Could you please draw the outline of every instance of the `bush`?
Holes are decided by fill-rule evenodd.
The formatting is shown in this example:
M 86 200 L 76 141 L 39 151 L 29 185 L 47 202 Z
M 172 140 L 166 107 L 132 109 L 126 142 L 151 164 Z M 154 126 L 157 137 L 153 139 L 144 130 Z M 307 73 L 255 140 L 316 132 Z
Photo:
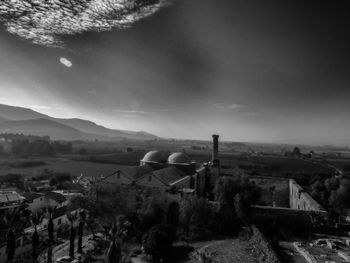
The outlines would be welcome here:
M 151 228 L 147 234 L 145 234 L 143 241 L 144 252 L 152 256 L 153 258 L 158 259 L 162 259 L 166 258 L 166 256 L 170 251 L 172 244 L 174 240 L 174 234 L 173 230 L 170 226 L 162 224 L 155 226 Z

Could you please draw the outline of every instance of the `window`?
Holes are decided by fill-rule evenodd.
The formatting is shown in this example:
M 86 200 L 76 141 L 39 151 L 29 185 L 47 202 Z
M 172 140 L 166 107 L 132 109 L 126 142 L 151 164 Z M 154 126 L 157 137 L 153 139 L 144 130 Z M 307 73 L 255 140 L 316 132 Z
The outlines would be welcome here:
M 151 174 L 148 178 L 148 181 L 151 182 L 152 181 L 152 177 Z
M 58 224 L 59 226 L 62 222 L 62 219 L 58 219 Z

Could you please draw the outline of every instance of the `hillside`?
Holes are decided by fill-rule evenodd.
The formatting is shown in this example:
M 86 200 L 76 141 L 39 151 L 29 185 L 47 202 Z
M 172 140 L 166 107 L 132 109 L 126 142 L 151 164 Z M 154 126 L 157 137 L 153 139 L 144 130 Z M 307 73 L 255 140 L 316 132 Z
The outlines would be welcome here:
M 113 140 L 129 139 L 142 140 L 148 140 L 157 138 L 157 136 L 141 131 L 129 131 L 110 129 L 87 120 L 79 119 L 64 119 L 56 118 L 43 114 L 37 112 L 30 109 L 0 104 L 0 133 L 20 133 L 41 136 L 47 135 L 56 140 Z

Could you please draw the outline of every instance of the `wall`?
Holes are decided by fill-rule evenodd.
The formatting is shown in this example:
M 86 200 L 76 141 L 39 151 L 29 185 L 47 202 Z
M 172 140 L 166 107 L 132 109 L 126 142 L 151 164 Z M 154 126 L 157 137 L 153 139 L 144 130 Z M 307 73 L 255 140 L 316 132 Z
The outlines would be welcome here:
M 30 203 L 28 203 L 28 207 L 31 212 L 37 212 L 39 210 L 47 207 L 47 201 L 45 197 L 46 196 L 42 196 L 40 197 L 35 199 Z
M 232 173 L 226 175 L 236 180 L 241 178 L 248 179 L 252 183 L 256 185 L 261 188 L 261 195 L 260 199 L 258 203 L 260 205 L 272 206 L 281 207 L 289 207 L 289 183 L 288 179 L 272 177 L 259 176 L 255 176 L 245 175 L 241 173 L 236 173 L 232 172 Z
M 302 187 L 295 182 L 295 180 L 291 179 L 289 181 L 289 190 L 290 208 L 294 209 L 303 210 L 321 211 L 325 211 L 309 194 L 304 191 Z
M 167 189 L 167 186 L 151 173 L 148 173 L 139 179 L 136 183 L 138 185 L 148 187 L 153 187 L 161 189 L 164 191 Z

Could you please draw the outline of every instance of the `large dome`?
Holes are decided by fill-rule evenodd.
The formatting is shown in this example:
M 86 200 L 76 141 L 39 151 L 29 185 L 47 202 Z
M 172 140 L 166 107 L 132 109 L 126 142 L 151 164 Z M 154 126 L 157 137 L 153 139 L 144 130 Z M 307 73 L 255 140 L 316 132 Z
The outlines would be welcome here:
M 147 153 L 146 153 L 142 160 L 141 161 L 145 163 L 164 163 L 165 159 L 162 154 L 158 151 L 151 151 Z
M 184 153 L 180 152 L 178 152 L 171 154 L 168 158 L 168 163 L 171 164 L 189 165 L 191 162 L 188 156 Z

